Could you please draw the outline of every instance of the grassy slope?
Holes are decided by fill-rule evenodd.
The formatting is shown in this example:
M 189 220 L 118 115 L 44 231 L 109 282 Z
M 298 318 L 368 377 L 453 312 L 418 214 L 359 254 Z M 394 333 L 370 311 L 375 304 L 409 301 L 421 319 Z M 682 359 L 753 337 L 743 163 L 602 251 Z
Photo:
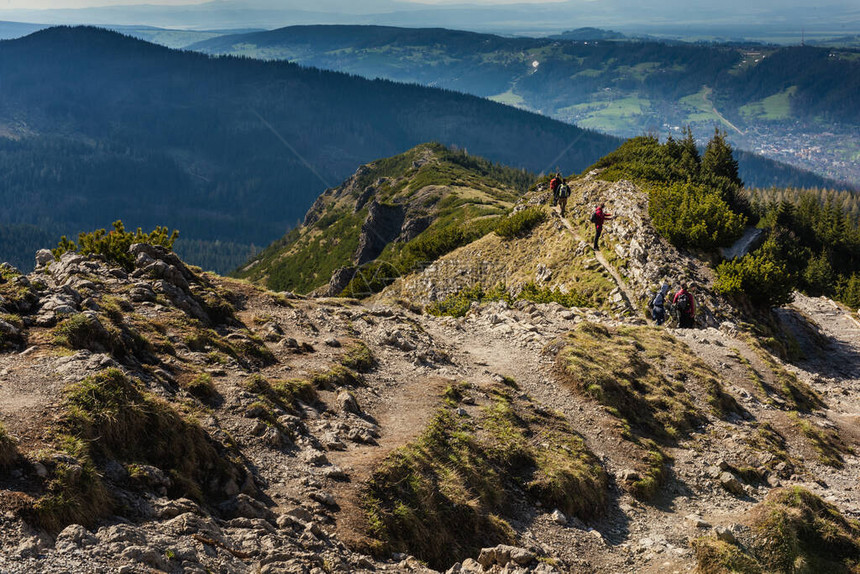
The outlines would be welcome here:
M 408 243 L 389 244 L 378 259 L 398 263 L 397 267 L 420 262 L 404 260 L 403 252 L 416 245 L 455 229 L 465 229 L 478 220 L 497 218 L 508 210 L 532 177 L 521 171 L 496 166 L 486 161 L 448 150 L 442 146 L 427 143 L 395 157 L 380 160 L 370 164 L 345 185 L 324 194 L 316 205 L 319 218 L 312 224 L 295 230 L 263 252 L 255 261 L 237 273 L 239 277 L 265 283 L 270 289 L 306 292 L 326 284 L 334 270 L 352 264 L 370 202 L 374 200 L 381 204 L 402 206 L 409 216 L 432 218 L 431 226 Z M 371 198 L 363 197 L 367 188 L 373 186 Z M 356 211 L 360 198 L 367 201 Z

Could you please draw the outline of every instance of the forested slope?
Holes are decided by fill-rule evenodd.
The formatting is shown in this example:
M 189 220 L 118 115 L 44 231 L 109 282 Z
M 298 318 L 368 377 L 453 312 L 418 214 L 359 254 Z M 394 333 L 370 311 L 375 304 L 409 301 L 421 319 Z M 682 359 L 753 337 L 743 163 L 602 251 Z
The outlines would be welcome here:
M 293 64 L 227 57 L 219 58 L 167 49 L 107 31 L 90 28 L 53 28 L 0 44 L 0 156 L 0 238 L 10 225 L 27 224 L 39 228 L 16 227 L 16 241 L 0 243 L 0 257 L 28 269 L 34 248 L 47 247 L 42 237 L 107 226 L 121 218 L 128 227 L 165 225 L 182 231 L 177 248 L 183 254 L 183 240 L 193 240 L 194 263 L 223 272 L 247 259 L 251 244 L 266 245 L 299 220 L 316 197 L 353 171 L 357 164 L 398 153 L 424 141 L 439 141 L 517 167 L 539 172 L 559 165 L 568 170 L 580 170 L 618 145 L 618 140 L 471 96 L 299 67 Z M 230 243 L 228 260 L 217 245 L 208 248 L 199 241 Z

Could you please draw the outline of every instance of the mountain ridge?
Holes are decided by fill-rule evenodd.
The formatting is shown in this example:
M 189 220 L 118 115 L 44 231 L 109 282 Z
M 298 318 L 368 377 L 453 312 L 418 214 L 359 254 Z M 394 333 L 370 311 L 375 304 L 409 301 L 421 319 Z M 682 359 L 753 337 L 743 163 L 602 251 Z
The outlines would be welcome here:
M 852 128 L 858 124 L 853 87 L 860 79 L 855 50 L 744 43 L 674 43 L 652 39 L 574 41 L 546 38 L 514 38 L 436 29 L 410 29 L 375 26 L 295 26 L 249 35 L 218 38 L 190 46 L 204 52 L 288 60 L 362 75 L 451 88 L 493 99 L 621 137 L 632 137 L 647 133 L 671 133 L 689 124 L 703 141 L 717 124 L 729 130 L 734 145 L 815 170 L 821 175 L 858 184 L 858 175 L 849 169 L 831 171 L 835 161 L 851 161 L 851 154 L 838 153 L 842 140 L 854 140 Z M 746 166 L 743 173 L 749 184 L 766 188 L 771 183 Z M 785 149 L 822 147 L 808 158 Z M 823 134 L 838 131 L 839 137 L 829 138 Z
M 324 567 L 362 574 L 372 572 L 553 574 L 584 568 L 599 574 L 726 568 L 741 561 L 753 569 L 802 561 L 828 571 L 849 574 L 860 557 L 860 502 L 856 495 L 860 358 L 851 315 L 828 300 L 799 295 L 795 305 L 779 310 L 786 333 L 796 336 L 807 358 L 787 364 L 769 352 L 766 337 L 722 312 L 717 326 L 689 330 L 646 325 L 636 304 L 605 289 L 593 303 L 572 307 L 523 299 L 473 301 L 460 317 L 438 316 L 392 291 L 366 304 L 350 298 L 304 298 L 209 274 L 186 265 L 165 247 L 144 242 L 93 254 L 39 252 L 36 272 L 25 276 L 7 265 L 0 267 L 0 504 L 4 509 L 0 566 L 11 574 L 95 569 L 228 570 L 239 572 L 292 572 Z M 616 250 L 643 239 L 640 193 L 628 183 L 591 181 L 579 186 L 589 203 L 609 194 L 628 223 L 610 231 L 605 258 L 617 273 L 630 266 Z M 553 235 L 578 248 L 554 217 L 509 240 L 509 252 L 554 249 L 546 239 Z M 459 253 L 460 264 L 485 261 L 486 247 Z M 580 206 L 572 205 L 573 230 L 580 232 Z M 546 201 L 542 185 L 523 200 Z M 569 263 L 561 259 L 548 269 L 559 276 Z M 695 260 L 688 254 L 676 270 L 685 271 Z
M 437 140 L 540 172 L 550 160 L 583 168 L 619 143 L 614 139 L 466 95 L 303 68 L 292 64 L 223 58 L 170 50 L 102 30 L 79 28 L 54 28 L 17 40 L 0 43 L 0 65 L 9 81 L 3 84 L 4 102 L 0 115 L 6 137 L 1 140 L 6 210 L 0 212 L 0 224 L 38 224 L 53 234 L 74 236 L 78 231 L 106 226 L 118 218 L 131 227 L 167 224 L 182 231 L 184 240 L 266 245 L 302 217 L 318 194 L 368 160 L 392 155 L 424 141 Z M 246 254 L 216 267 L 226 272 L 248 258 Z M 28 254 L 4 255 L 24 267 L 30 263 Z M 31 170 L 32 164 L 50 163 L 51 170 Z M 518 140 L 521 149 L 506 144 Z

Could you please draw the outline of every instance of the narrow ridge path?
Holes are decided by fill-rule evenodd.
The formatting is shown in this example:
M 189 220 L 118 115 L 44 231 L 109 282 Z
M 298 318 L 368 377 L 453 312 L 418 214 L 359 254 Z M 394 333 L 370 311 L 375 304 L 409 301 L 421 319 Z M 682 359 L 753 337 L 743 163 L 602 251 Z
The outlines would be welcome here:
M 635 312 L 635 308 L 634 303 L 636 299 L 628 289 L 626 284 L 615 268 L 606 260 L 599 249 L 594 252 L 595 258 L 610 275 L 613 279 L 617 287 L 621 292 L 629 310 Z M 578 241 L 585 242 L 584 240 L 566 218 L 561 216 L 558 208 L 553 208 L 553 212 L 557 215 L 562 223 L 570 234 Z

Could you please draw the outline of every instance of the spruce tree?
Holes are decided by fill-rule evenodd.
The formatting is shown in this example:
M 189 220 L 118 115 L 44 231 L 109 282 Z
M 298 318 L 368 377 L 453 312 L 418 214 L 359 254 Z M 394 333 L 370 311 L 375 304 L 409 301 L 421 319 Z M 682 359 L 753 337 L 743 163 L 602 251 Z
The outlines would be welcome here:
M 704 174 L 726 179 L 739 188 L 743 186 L 743 183 L 739 176 L 738 169 L 738 163 L 733 156 L 733 150 L 726 140 L 726 133 L 716 127 L 714 135 L 707 145 L 701 164 Z

